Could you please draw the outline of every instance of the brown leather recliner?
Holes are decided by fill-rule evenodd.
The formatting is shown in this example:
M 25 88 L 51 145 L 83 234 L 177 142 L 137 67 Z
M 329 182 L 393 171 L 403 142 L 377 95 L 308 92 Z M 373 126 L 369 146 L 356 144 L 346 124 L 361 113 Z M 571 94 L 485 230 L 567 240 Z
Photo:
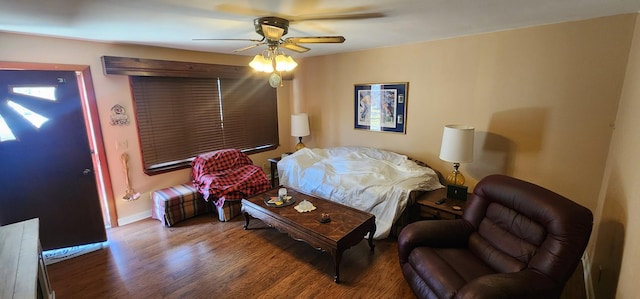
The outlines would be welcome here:
M 566 282 L 576 269 L 589 239 L 593 223 L 592 213 L 586 208 L 560 195 L 534 184 L 503 175 L 491 175 L 481 180 L 470 197 L 461 219 L 451 220 L 430 220 L 414 222 L 403 229 L 398 238 L 399 261 L 404 275 L 417 297 L 425 298 L 559 298 Z

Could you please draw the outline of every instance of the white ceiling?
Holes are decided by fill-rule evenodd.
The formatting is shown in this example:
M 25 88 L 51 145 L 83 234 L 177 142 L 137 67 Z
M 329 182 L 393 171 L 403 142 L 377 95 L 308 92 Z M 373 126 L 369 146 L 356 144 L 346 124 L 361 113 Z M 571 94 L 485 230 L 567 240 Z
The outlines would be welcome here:
M 0 31 L 60 37 L 105 42 L 137 44 L 231 54 L 233 50 L 251 45 L 249 41 L 193 41 L 192 38 L 226 38 L 259 39 L 259 35 L 253 31 L 253 19 L 269 15 L 302 20 L 292 22 L 286 37 L 340 35 L 346 38 L 345 44 L 304 44 L 312 50 L 304 54 L 290 53 L 293 57 L 321 55 L 406 44 L 465 35 L 626 13 L 640 12 L 640 0 L 375 0 L 145 0 L 0 0 Z M 348 20 L 303 20 L 305 19 L 341 15 L 346 14 L 365 15 L 376 15 L 380 17 Z M 253 55 L 259 53 L 261 48 L 254 48 L 240 54 Z

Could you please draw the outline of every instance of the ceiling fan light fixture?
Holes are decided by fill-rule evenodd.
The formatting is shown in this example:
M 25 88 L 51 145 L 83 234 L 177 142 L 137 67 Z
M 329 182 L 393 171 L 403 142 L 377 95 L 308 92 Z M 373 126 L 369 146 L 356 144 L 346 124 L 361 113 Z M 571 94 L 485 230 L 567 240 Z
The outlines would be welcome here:
M 271 61 L 265 58 L 262 54 L 257 54 L 252 60 L 249 64 L 250 67 L 257 71 L 262 72 L 269 73 L 273 72 L 273 67 Z
M 288 67 L 289 67 L 288 71 L 291 71 L 296 68 L 298 64 L 293 59 L 291 56 L 287 56 Z
M 286 72 L 291 71 L 297 66 L 297 64 L 293 59 L 292 57 L 284 54 L 278 54 L 276 57 L 276 71 L 282 72 Z
M 276 71 L 280 72 L 285 71 L 286 71 L 288 62 L 287 63 L 286 58 L 284 54 L 278 54 L 275 59 L 276 59 Z

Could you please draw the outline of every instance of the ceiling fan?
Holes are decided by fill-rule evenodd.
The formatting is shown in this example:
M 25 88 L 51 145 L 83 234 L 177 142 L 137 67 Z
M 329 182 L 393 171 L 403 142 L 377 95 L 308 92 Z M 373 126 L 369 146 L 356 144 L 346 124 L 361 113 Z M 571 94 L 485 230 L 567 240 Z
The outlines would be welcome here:
M 280 47 L 300 53 L 308 52 L 310 49 L 299 44 L 320 43 L 343 43 L 346 39 L 342 36 L 293 37 L 283 38 L 288 32 L 289 24 L 289 20 L 278 17 L 270 16 L 254 19 L 255 32 L 262 36 L 262 39 L 194 39 L 195 40 L 244 40 L 254 42 L 254 44 L 249 46 L 234 50 L 233 52 L 239 52 L 254 48 L 263 45 L 267 45 L 267 49 L 260 54 L 256 55 L 249 65 L 254 69 L 262 72 L 271 73 L 269 80 L 270 85 L 275 88 L 282 84 L 282 77 L 279 73 L 293 70 L 298 65 L 292 58 L 281 51 Z
M 385 17 L 380 13 L 359 13 L 372 9 L 366 6 L 336 9 L 319 9 L 315 7 L 306 7 L 312 11 L 320 12 L 320 14 L 295 17 L 232 4 L 221 4 L 216 7 L 219 11 L 233 14 L 250 15 L 268 15 L 264 17 L 260 17 L 253 20 L 255 32 L 260 35 L 262 39 L 222 39 L 202 38 L 193 40 L 223 40 L 248 41 L 254 44 L 232 51 L 236 52 L 242 52 L 265 44 L 268 48 L 260 54 L 256 55 L 249 65 L 257 71 L 270 73 L 269 82 L 273 88 L 282 85 L 280 73 L 293 70 L 298 64 L 290 56 L 285 54 L 281 48 L 300 53 L 306 52 L 311 49 L 300 44 L 343 43 L 346 39 L 342 36 L 319 36 L 291 37 L 283 38 L 288 32 L 290 22 L 317 20 L 352 20 Z M 298 2 L 293 3 L 297 5 L 303 5 Z
M 340 8 L 322 7 L 316 2 L 312 2 L 292 1 L 290 10 L 303 13 L 300 15 L 289 15 L 272 11 L 263 10 L 259 8 L 235 4 L 225 3 L 219 4 L 215 6 L 215 10 L 229 14 L 248 16 L 268 16 L 257 18 L 253 20 L 255 31 L 263 38 L 259 39 L 193 39 L 196 40 L 241 40 L 255 43 L 253 44 L 233 51 L 239 52 L 254 48 L 266 44 L 269 48 L 280 47 L 300 53 L 308 52 L 310 49 L 299 44 L 326 43 L 343 43 L 346 39 L 342 36 L 293 37 L 282 39 L 288 32 L 290 22 L 315 21 L 348 20 L 359 20 L 385 17 L 385 14 L 378 12 L 370 12 L 376 8 L 371 6 L 342 7 Z M 313 14 L 303 14 L 306 12 L 313 12 Z
M 280 47 L 300 53 L 308 52 L 310 49 L 299 44 L 320 43 L 343 43 L 346 39 L 342 36 L 327 36 L 305 37 L 290 37 L 283 39 L 283 36 L 288 33 L 289 24 L 289 20 L 283 18 L 271 16 L 254 19 L 254 24 L 255 32 L 262 36 L 262 39 L 209 39 L 205 38 L 193 40 L 238 40 L 254 42 L 254 44 L 249 46 L 234 50 L 233 52 L 239 52 L 254 48 L 263 45 L 267 45 L 269 49 L 276 49 Z

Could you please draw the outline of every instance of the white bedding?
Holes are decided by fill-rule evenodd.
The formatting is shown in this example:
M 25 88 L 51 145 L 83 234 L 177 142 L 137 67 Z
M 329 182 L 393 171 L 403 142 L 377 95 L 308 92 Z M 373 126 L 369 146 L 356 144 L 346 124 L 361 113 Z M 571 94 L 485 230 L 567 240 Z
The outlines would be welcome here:
M 407 205 L 410 191 L 415 190 L 432 190 L 444 187 L 439 182 L 437 175 L 432 169 L 420 166 L 403 155 L 378 149 L 363 147 L 336 147 L 324 149 L 312 149 L 304 148 L 284 158 L 277 163 L 280 184 L 314 196 L 338 202 L 375 215 L 377 228 L 373 238 L 378 239 L 386 238 L 389 234 L 392 226 L 402 213 Z

